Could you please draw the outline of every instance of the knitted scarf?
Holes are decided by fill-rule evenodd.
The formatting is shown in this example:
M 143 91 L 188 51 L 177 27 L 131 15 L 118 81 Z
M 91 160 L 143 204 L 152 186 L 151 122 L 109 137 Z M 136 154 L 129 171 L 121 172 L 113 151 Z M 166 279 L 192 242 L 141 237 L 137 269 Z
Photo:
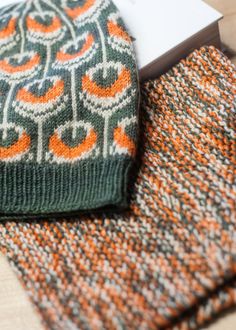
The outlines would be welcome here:
M 235 143 L 236 81 L 235 68 L 224 55 L 213 47 L 195 50 L 187 59 L 182 61 L 158 80 L 147 82 L 143 87 L 142 124 L 137 171 L 132 192 L 130 212 L 80 216 L 73 219 L 61 219 L 34 221 L 5 221 L 0 224 L 0 251 L 6 255 L 39 312 L 46 329 L 64 330 L 75 329 L 195 329 L 209 321 L 221 312 L 236 304 L 236 219 L 235 206 L 236 188 L 235 175 L 236 153 Z

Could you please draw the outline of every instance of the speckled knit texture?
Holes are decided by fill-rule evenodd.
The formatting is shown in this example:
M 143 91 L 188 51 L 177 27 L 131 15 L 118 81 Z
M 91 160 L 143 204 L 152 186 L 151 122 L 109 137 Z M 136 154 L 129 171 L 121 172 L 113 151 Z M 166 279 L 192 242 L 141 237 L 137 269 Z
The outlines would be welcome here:
M 127 186 L 136 148 L 137 117 L 139 94 L 137 71 L 135 57 L 131 39 L 117 9 L 111 0 L 25 0 L 23 2 L 0 9 L 0 219 L 14 216 L 19 218 L 37 215 L 96 209 L 104 206 L 119 208 L 127 207 Z
M 236 156 L 235 141 L 235 114 L 236 110 L 235 87 L 235 68 L 223 54 L 212 47 L 196 51 L 159 79 L 147 83 L 143 88 L 142 123 L 139 161 L 135 183 L 132 191 L 131 210 L 123 213 L 82 216 L 72 220 L 67 219 L 26 222 L 5 222 L 0 224 L 0 251 L 6 255 L 40 314 L 46 328 L 51 330 L 100 329 L 185 329 L 197 329 L 223 311 L 236 305 L 236 219 L 235 200 L 236 196 L 235 167 Z

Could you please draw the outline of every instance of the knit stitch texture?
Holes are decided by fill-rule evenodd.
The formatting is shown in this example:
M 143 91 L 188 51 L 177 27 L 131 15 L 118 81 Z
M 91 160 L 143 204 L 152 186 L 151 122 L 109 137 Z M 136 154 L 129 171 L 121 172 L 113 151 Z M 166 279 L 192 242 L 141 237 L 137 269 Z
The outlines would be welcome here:
M 123 213 L 82 216 L 76 219 L 47 220 L 30 222 L 4 222 L 0 224 L 0 251 L 7 256 L 39 312 L 46 328 L 52 330 L 92 329 L 141 329 L 197 329 L 223 311 L 236 305 L 236 212 L 235 208 L 236 188 L 235 172 L 236 158 L 235 138 L 236 86 L 236 69 L 226 57 L 211 46 L 196 51 L 159 79 L 148 83 L 143 87 L 142 132 L 137 178 L 132 193 L 131 211 Z
M 63 212 L 92 209 L 107 206 L 123 207 L 127 205 L 127 187 L 129 175 L 135 153 L 138 99 L 138 84 L 136 64 L 131 39 L 116 8 L 110 0 L 28 0 L 19 4 L 0 9 L 0 213 L 2 217 Z

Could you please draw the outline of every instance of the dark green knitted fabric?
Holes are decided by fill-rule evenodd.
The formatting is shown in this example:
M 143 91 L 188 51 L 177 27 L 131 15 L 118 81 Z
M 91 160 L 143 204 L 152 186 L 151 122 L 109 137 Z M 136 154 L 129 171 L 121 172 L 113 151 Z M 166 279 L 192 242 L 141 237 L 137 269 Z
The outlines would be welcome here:
M 31 0 L 18 4 L 0 9 L 0 218 L 46 214 L 93 209 L 103 207 L 125 207 L 127 203 L 127 188 L 130 170 L 135 153 L 136 139 L 138 95 L 138 84 L 136 64 L 131 39 L 114 4 L 108 0 Z

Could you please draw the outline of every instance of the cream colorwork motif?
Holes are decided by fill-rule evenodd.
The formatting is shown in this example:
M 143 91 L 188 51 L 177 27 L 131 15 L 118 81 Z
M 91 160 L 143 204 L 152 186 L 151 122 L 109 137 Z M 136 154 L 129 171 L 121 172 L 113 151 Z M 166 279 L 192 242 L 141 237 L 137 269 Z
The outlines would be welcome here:
M 30 0 L 16 6 L 13 12 L 6 9 L 1 19 L 0 30 L 0 78 L 3 88 L 9 89 L 6 98 L 1 97 L 2 111 L 2 120 L 0 128 L 0 161 L 7 162 L 12 162 L 21 160 L 41 163 L 45 161 L 58 163 L 75 162 L 81 159 L 100 157 L 106 158 L 115 154 L 134 155 L 135 127 L 136 123 L 135 110 L 132 104 L 136 104 L 137 91 L 133 84 L 132 70 L 124 59 L 129 56 L 133 61 L 133 54 L 131 40 L 122 23 L 119 14 L 113 5 L 108 0 L 62 1 Z M 128 120 L 128 132 L 123 124 L 122 135 L 117 134 L 121 131 L 119 122 Z M 37 129 L 37 142 L 33 141 L 29 131 Z M 9 109 L 15 113 L 9 115 Z M 15 121 L 15 114 L 19 115 Z M 68 112 L 68 101 L 70 105 Z

